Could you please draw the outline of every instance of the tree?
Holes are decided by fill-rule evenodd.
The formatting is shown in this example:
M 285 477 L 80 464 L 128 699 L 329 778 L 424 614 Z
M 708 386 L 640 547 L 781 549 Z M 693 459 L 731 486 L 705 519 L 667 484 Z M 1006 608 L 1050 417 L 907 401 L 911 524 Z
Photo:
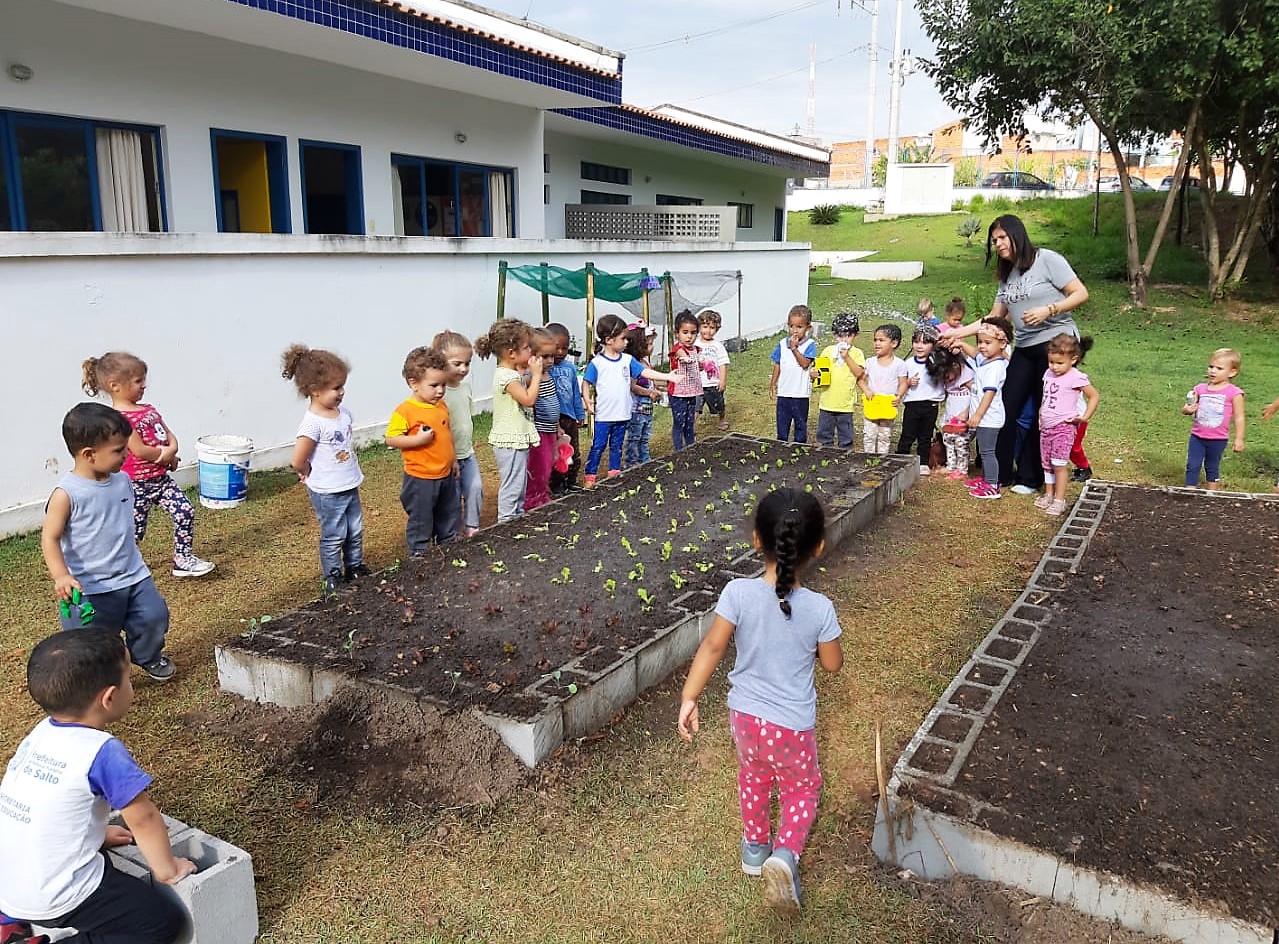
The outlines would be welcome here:
M 1220 0 L 1152 0 L 1122 4 L 1101 0 L 936 0 L 919 8 L 924 27 L 937 46 L 937 60 L 926 66 L 948 103 L 973 119 L 976 128 L 990 138 L 1024 133 L 1024 115 L 1034 111 L 1049 119 L 1094 120 L 1115 159 L 1123 189 L 1130 293 L 1135 303 L 1145 305 L 1146 283 L 1175 201 L 1175 192 L 1168 194 L 1159 226 L 1143 263 L 1129 175 L 1124 157 L 1124 144 L 1194 126 L 1201 103 L 1200 93 L 1212 69 L 1204 53 L 1205 38 L 1219 33 L 1212 14 Z M 1184 157 L 1178 167 L 1178 180 L 1184 169 Z

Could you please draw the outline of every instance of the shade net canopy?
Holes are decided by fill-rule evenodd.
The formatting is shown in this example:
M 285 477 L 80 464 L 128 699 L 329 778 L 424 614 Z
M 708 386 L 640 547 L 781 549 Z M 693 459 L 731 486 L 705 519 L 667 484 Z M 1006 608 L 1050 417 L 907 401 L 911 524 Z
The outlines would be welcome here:
M 585 299 L 587 295 L 587 269 L 572 270 L 550 265 L 525 265 L 507 268 L 507 275 L 543 294 L 573 299 Z M 643 294 L 642 282 L 645 277 L 643 273 L 612 274 L 595 267 L 593 287 L 594 297 L 599 300 L 620 303 L 634 302 L 638 312 Z

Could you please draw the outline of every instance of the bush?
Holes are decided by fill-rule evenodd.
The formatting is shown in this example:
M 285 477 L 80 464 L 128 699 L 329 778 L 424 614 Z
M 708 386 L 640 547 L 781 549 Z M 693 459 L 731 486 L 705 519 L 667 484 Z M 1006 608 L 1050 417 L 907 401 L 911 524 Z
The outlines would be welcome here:
M 971 246 L 971 238 L 981 230 L 981 221 L 976 215 L 970 215 L 960 222 L 956 230 L 956 234 L 965 239 L 965 246 Z
M 969 201 L 969 210 L 975 213 L 980 210 L 985 204 L 985 197 L 981 194 L 974 194 Z
M 841 217 L 842 209 L 839 205 L 824 204 L 813 207 L 809 212 L 809 222 L 813 225 L 832 225 L 838 223 Z
M 952 211 L 964 211 L 967 207 L 967 202 L 961 199 L 953 199 L 951 207 Z

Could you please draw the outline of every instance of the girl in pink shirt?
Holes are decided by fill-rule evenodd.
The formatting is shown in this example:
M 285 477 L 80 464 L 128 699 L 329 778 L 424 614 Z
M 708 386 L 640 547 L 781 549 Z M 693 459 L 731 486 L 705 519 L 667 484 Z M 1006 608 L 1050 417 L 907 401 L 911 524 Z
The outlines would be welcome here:
M 1214 352 L 1210 359 L 1207 372 L 1207 382 L 1196 385 L 1188 395 L 1182 413 L 1195 416 L 1189 442 L 1185 481 L 1187 487 L 1198 487 L 1200 470 L 1204 470 L 1206 479 L 1205 488 L 1211 490 L 1219 489 L 1220 464 L 1230 433 L 1232 418 L 1234 423 L 1234 453 L 1244 452 L 1245 415 L 1243 391 L 1230 381 L 1238 374 L 1241 363 L 1240 353 L 1232 349 L 1223 348 Z
M 142 400 L 146 389 L 147 365 L 134 355 L 123 352 L 110 352 L 98 358 L 90 357 L 83 362 L 83 390 L 92 397 L 104 392 L 110 395 L 113 408 L 125 416 L 133 430 L 128 445 L 128 453 L 122 469 L 132 481 L 135 498 L 135 537 L 139 544 L 145 535 L 150 509 L 158 504 L 173 520 L 174 536 L 173 576 L 178 577 L 197 577 L 210 573 L 216 565 L 196 556 L 193 551 L 194 509 L 170 474 L 178 465 L 178 441 L 155 408 Z
M 1047 487 L 1043 495 L 1036 499 L 1036 505 L 1051 516 L 1060 516 L 1066 509 L 1066 490 L 1069 477 L 1069 458 L 1075 442 L 1077 427 L 1088 422 L 1097 407 L 1099 395 L 1087 376 L 1076 367 L 1093 344 L 1090 337 L 1078 338 L 1072 333 L 1057 334 L 1047 345 L 1048 368 L 1043 375 L 1043 397 L 1039 421 L 1041 458 Z

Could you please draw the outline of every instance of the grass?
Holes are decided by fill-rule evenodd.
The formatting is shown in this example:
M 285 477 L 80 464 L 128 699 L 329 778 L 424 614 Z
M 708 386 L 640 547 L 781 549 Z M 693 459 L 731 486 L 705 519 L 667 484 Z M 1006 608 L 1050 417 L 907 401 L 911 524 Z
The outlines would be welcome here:
M 800 921 L 784 923 L 764 910 L 755 884 L 738 873 L 734 755 L 725 727 L 723 670 L 703 700 L 704 733 L 688 748 L 673 735 L 680 679 L 667 680 L 594 741 L 569 746 L 529 786 L 491 810 L 355 811 L 317 805 L 305 788 L 274 773 L 254 750 L 214 733 L 234 703 L 217 693 L 211 647 L 242 632 L 241 618 L 282 611 L 318 594 L 317 531 L 308 501 L 290 473 L 254 473 L 249 503 L 230 512 L 199 512 L 197 551 L 219 562 L 209 579 L 174 581 L 161 566 L 167 552 L 167 521 L 159 516 L 143 547 L 174 613 L 169 645 L 181 673 L 169 686 L 139 685 L 134 709 L 116 730 L 156 779 L 153 793 L 165 810 L 247 849 L 254 855 L 265 944 L 338 940 L 617 942 L 622 941 L 962 942 L 994 940 L 975 919 L 918 901 L 886 880 L 867 849 L 873 818 L 873 724 L 883 720 L 890 761 L 989 625 L 1015 596 L 1056 526 L 1024 501 L 970 502 L 952 482 L 925 480 L 892 516 L 809 573 L 810 583 L 836 600 L 849 659 L 842 674 L 819 679 L 819 735 L 827 784 L 821 815 L 804 861 L 806 908 Z M 1254 392 L 1250 414 L 1279 392 L 1279 367 L 1269 341 L 1277 308 L 1259 304 L 1215 310 L 1182 291 L 1158 290 L 1148 312 L 1129 310 L 1123 285 L 1102 280 L 1079 264 L 1093 296 L 1083 323 L 1099 342 L 1087 365 L 1104 399 L 1087 443 L 1100 473 L 1128 481 L 1176 483 L 1184 454 L 1185 421 L 1176 411 L 1213 348 L 1230 344 L 1244 351 L 1243 387 Z M 894 258 L 925 258 L 926 278 L 912 284 L 835 283 L 815 272 L 809 300 L 820 316 L 851 307 L 871 329 L 875 310 L 913 311 L 917 296 L 990 295 L 979 249 L 965 249 L 949 218 L 839 225 L 839 248 L 875 248 Z M 23 670 L 28 647 L 54 627 L 54 607 L 34 536 L 0 542 L 0 708 L 7 718 L 0 749 L 6 756 L 40 715 L 24 692 Z M 372 565 L 387 566 L 403 552 L 398 457 L 381 448 L 362 452 L 367 553 Z M 770 345 L 760 342 L 735 359 L 729 402 L 734 429 L 768 435 L 773 413 L 766 394 Z M 1227 486 L 1263 490 L 1272 484 L 1279 428 L 1257 424 L 1244 457 L 1226 460 Z M 1023 204 L 1033 234 L 1046 231 L 1036 206 Z M 480 448 L 488 493 L 495 492 L 490 452 Z M 669 449 L 669 419 L 663 416 L 654 451 Z

